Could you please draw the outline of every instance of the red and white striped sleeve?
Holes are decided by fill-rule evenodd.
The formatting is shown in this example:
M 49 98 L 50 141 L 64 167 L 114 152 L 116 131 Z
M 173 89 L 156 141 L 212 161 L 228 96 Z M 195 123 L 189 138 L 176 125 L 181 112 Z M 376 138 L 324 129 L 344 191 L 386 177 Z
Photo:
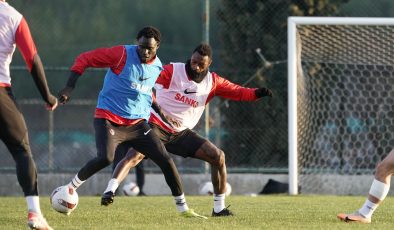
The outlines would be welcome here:
M 100 48 L 90 51 L 85 52 L 81 54 L 76 58 L 72 67 L 71 66 L 71 71 L 73 71 L 81 75 L 82 75 L 85 70 L 90 67 L 101 68 L 110 68 L 116 74 L 120 74 L 125 66 L 127 58 L 126 50 L 124 46 L 116 46 L 109 48 Z
M 30 72 L 32 68 L 34 56 L 37 54 L 37 49 L 34 42 L 30 32 L 30 30 L 26 21 L 24 17 L 22 17 L 22 18 L 17 29 L 15 33 L 15 42 L 22 55 L 25 62 L 29 71 Z
M 210 74 L 212 74 L 213 84 L 212 89 L 208 97 L 207 102 L 211 100 L 214 96 L 219 96 L 228 99 L 238 101 L 253 101 L 258 99 L 255 94 L 255 92 L 256 88 L 251 88 L 243 87 L 234 83 L 233 83 L 213 72 Z

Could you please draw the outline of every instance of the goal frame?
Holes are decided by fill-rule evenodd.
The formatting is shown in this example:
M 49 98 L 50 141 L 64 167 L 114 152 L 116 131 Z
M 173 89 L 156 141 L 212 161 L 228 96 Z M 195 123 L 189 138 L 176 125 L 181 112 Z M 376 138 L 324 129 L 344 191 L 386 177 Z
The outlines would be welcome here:
M 298 188 L 298 145 L 297 141 L 298 137 L 297 130 L 297 57 L 296 37 L 297 25 L 394 25 L 394 18 L 381 18 L 359 17 L 288 17 L 288 26 L 287 30 L 288 34 L 288 105 L 288 169 L 289 195 L 296 195 L 299 193 Z

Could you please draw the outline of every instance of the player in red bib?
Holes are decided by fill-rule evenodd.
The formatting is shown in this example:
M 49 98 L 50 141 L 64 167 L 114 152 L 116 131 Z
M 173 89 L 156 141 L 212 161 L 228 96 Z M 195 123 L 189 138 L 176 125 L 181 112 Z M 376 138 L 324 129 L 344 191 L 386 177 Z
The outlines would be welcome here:
M 160 74 L 156 82 L 155 88 L 156 92 L 156 100 L 169 124 L 163 121 L 162 117 L 153 110 L 151 110 L 151 116 L 149 122 L 154 132 L 158 135 L 165 146 L 168 152 L 184 157 L 190 157 L 200 159 L 207 162 L 211 165 L 211 177 L 214 188 L 214 207 L 212 212 L 212 216 L 228 216 L 233 215 L 231 211 L 225 207 L 225 197 L 227 176 L 224 152 L 217 147 L 212 143 L 192 130 L 198 122 L 204 112 L 205 106 L 214 96 L 218 96 L 228 99 L 239 101 L 254 101 L 266 96 L 272 97 L 272 91 L 266 88 L 246 88 L 230 82 L 217 74 L 208 70 L 212 62 L 212 52 L 211 47 L 207 44 L 201 44 L 194 49 L 190 60 L 185 63 L 174 63 L 164 66 L 164 70 Z M 140 153 L 133 151 L 129 151 L 125 158 L 120 161 L 115 170 L 102 199 L 105 201 L 105 193 L 109 192 L 113 192 L 117 189 L 117 185 L 125 178 L 131 168 L 138 164 L 145 156 Z

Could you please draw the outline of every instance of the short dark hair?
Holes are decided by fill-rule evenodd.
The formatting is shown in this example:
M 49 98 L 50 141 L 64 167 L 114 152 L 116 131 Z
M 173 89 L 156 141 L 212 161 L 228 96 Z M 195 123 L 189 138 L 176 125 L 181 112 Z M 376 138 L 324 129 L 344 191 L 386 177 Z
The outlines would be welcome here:
M 201 55 L 204 56 L 208 56 L 211 60 L 212 58 L 212 49 L 210 45 L 206 43 L 202 43 L 199 45 L 194 49 L 193 53 L 197 52 Z
M 141 38 L 142 37 L 150 38 L 154 38 L 157 42 L 160 42 L 161 40 L 161 35 L 160 31 L 156 28 L 152 26 L 149 26 L 145 27 L 139 31 L 137 36 L 137 40 Z

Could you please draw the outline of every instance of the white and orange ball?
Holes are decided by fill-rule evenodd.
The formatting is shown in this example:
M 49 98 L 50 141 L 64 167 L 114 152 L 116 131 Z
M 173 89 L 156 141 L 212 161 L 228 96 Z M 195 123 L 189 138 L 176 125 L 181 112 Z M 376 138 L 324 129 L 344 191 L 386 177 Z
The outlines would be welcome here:
M 205 182 L 201 184 L 199 188 L 199 194 L 202 195 L 213 195 L 214 193 L 213 185 L 212 182 Z M 227 182 L 226 185 L 226 196 L 229 196 L 231 194 L 232 190 L 232 189 L 231 185 Z
M 131 182 L 126 184 L 125 184 L 122 189 L 124 194 L 124 195 L 129 196 L 137 196 L 139 194 L 140 190 L 140 189 L 137 184 L 133 183 L 135 182 Z
M 60 186 L 53 191 L 50 197 L 50 201 L 53 209 L 57 211 L 58 212 L 68 215 L 73 211 L 75 210 L 78 204 L 79 197 L 78 196 L 77 192 L 73 189 L 67 186 Z

